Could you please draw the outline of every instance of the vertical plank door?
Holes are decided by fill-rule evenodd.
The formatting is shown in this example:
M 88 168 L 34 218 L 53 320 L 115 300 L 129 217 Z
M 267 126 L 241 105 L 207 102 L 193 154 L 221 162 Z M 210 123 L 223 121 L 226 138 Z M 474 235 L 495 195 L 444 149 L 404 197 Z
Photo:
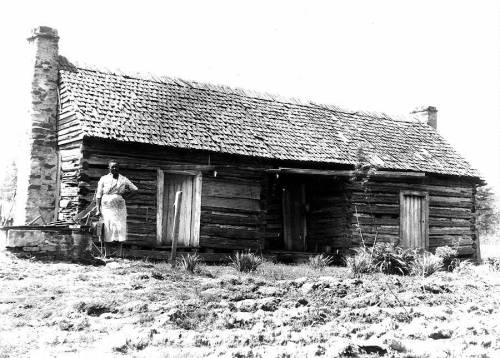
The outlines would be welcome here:
M 173 233 L 174 220 L 174 204 L 176 192 L 182 191 L 182 199 L 180 209 L 180 219 L 177 231 L 178 235 L 178 246 L 196 246 L 198 243 L 196 239 L 198 236 L 196 232 L 196 225 L 193 225 L 196 218 L 196 210 L 197 201 L 195 193 L 197 192 L 196 187 L 196 176 L 168 173 L 164 173 L 163 179 L 164 183 L 163 200 L 162 211 L 163 209 L 162 236 L 162 244 L 167 245 L 172 243 L 174 232 Z
M 283 208 L 283 221 L 284 245 L 286 250 L 295 251 L 305 251 L 306 247 L 306 234 L 307 232 L 305 210 L 305 184 L 299 185 L 288 185 L 283 188 L 283 200 L 282 204 Z
M 402 191 L 400 195 L 400 246 L 407 248 L 417 248 L 428 249 L 428 194 L 423 192 Z

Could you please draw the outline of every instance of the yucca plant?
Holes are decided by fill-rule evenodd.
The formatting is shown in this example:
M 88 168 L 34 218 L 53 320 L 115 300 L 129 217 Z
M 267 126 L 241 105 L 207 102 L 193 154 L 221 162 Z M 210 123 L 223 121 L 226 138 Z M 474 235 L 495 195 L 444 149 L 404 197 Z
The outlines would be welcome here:
M 414 261 L 411 263 L 410 268 L 411 266 L 410 273 L 413 275 L 417 275 L 427 277 L 440 270 L 443 268 L 443 262 L 442 258 L 433 254 L 428 252 L 424 252 L 423 254 L 416 256 Z
M 237 252 L 230 260 L 230 265 L 238 271 L 243 272 L 252 272 L 256 270 L 262 263 L 262 259 L 253 253 L 249 251 L 247 252 Z
M 333 262 L 334 261 L 333 257 L 327 255 L 321 254 L 309 257 L 308 262 L 308 264 L 311 268 L 319 270 L 323 270 L 325 267 L 330 266 Z
M 192 273 L 194 273 L 197 269 L 202 261 L 202 259 L 196 252 L 192 254 L 188 254 L 177 259 L 177 266 L 181 268 L 183 270 Z
M 405 275 L 410 272 L 410 264 L 414 261 L 416 254 L 415 250 L 411 249 L 405 249 L 394 245 L 390 243 L 377 243 L 372 249 L 372 256 L 374 264 L 380 272 L 387 274 L 394 274 Z

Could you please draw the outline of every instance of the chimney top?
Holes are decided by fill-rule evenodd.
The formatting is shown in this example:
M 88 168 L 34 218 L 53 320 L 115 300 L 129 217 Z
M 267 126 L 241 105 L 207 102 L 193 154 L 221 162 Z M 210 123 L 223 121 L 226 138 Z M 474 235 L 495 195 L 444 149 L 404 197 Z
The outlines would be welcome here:
M 42 37 L 45 38 L 58 40 L 59 38 L 57 30 L 50 27 L 44 26 L 38 26 L 32 30 L 32 34 L 31 35 L 28 39 L 30 41 L 35 40 L 33 39 L 38 38 Z
M 437 129 L 437 113 L 438 111 L 436 107 L 432 106 L 423 106 L 417 108 L 410 113 L 419 121 L 427 124 L 435 129 Z

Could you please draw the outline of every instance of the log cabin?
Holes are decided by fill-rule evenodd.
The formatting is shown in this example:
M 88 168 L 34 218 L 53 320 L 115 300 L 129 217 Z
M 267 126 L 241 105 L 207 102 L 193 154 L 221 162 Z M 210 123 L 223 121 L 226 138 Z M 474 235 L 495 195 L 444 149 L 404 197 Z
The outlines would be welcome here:
M 49 220 L 70 220 L 92 201 L 99 177 L 107 173 L 107 162 L 112 158 L 120 163 L 122 173 L 137 185 L 139 193 L 128 201 L 128 244 L 140 248 L 166 248 L 172 242 L 173 202 L 176 192 L 183 191 L 178 232 L 178 246 L 210 252 L 227 252 L 247 249 L 268 252 L 330 252 L 376 241 L 432 250 L 442 245 L 456 245 L 463 256 L 478 258 L 479 244 L 475 221 L 475 192 L 482 181 L 478 173 L 437 131 L 437 110 L 433 107 L 423 108 L 407 118 L 394 118 L 386 114 L 346 110 L 332 105 L 325 105 L 180 79 L 130 74 L 75 65 L 58 54 L 58 31 L 47 27 L 37 27 L 29 39 L 35 51 L 32 89 L 31 128 L 26 157 L 31 159 L 19 171 L 16 223 L 28 223 L 40 212 Z

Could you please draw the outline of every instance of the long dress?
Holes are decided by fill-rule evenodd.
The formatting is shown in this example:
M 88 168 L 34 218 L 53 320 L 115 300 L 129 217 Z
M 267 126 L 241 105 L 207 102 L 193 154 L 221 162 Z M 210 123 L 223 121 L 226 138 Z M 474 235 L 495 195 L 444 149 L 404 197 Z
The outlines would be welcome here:
M 101 199 L 101 213 L 103 221 L 104 231 L 104 241 L 107 242 L 117 241 L 122 242 L 126 240 L 127 232 L 127 225 L 126 220 L 127 216 L 126 203 L 122 196 L 127 189 L 132 190 L 137 190 L 137 188 L 129 179 L 119 174 L 117 179 L 113 178 L 112 174 L 108 174 L 100 178 L 97 188 L 96 197 Z

